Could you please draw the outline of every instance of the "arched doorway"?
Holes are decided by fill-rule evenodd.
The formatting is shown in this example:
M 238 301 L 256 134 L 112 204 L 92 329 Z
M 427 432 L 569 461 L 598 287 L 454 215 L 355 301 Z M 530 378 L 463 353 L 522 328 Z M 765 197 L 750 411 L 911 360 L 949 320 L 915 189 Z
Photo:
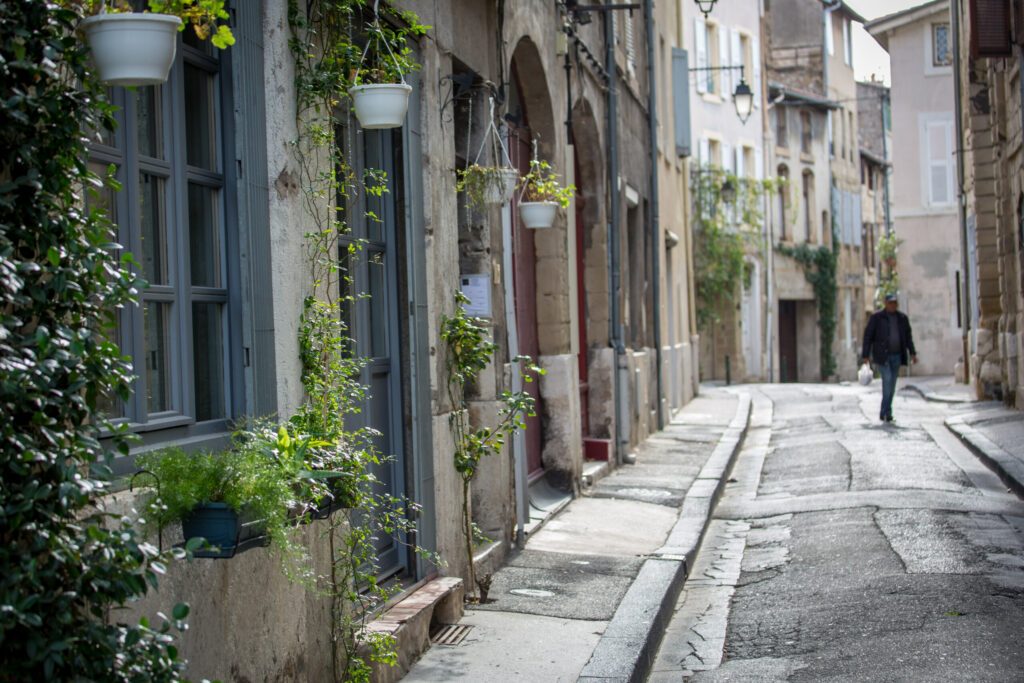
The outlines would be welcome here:
M 541 149 L 538 133 L 545 134 L 544 128 L 534 129 L 535 124 L 542 126 L 551 120 L 550 103 L 546 99 L 543 71 L 536 48 L 529 39 L 525 38 L 518 43 L 512 60 L 508 103 L 509 153 L 513 164 L 522 175 L 528 172 L 535 144 Z M 541 349 L 537 320 L 537 305 L 536 252 L 534 231 L 523 226 L 519 221 L 518 196 L 512 201 L 513 283 L 519 353 L 530 357 L 536 362 L 540 359 Z M 544 412 L 538 381 L 524 384 L 524 390 L 532 396 L 535 402 L 535 415 L 525 418 L 526 428 L 524 436 L 528 475 L 531 481 L 544 474 L 543 449 L 544 442 L 542 416 Z M 524 73 L 533 87 L 524 90 Z M 544 89 L 545 93 L 537 93 L 537 89 Z

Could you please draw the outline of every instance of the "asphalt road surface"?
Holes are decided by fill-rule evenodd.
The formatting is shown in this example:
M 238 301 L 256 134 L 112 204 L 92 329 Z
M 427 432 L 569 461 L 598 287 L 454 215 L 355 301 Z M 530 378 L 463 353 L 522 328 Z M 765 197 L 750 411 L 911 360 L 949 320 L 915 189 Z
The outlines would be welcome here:
M 727 487 L 664 637 L 649 681 L 1024 681 L 1024 504 L 947 431 L 941 421 L 956 409 L 900 393 L 894 406 L 895 426 L 878 423 L 878 387 L 807 385 L 761 385 L 748 388 L 753 398 L 751 426 Z

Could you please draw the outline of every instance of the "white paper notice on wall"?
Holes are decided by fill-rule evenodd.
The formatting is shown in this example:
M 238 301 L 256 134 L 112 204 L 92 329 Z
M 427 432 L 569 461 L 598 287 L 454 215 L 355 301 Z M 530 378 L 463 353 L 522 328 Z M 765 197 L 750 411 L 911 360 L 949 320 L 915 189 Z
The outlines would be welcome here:
M 460 291 L 471 301 L 465 306 L 467 314 L 477 317 L 492 318 L 491 289 L 491 283 L 490 276 L 486 274 L 468 274 L 460 276 Z

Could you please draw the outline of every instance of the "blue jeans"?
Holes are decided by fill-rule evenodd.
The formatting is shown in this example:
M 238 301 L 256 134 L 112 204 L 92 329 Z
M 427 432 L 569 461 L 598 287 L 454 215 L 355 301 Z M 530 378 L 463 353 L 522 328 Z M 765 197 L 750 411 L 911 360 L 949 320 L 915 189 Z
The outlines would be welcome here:
M 889 354 L 886 361 L 880 365 L 880 371 L 882 379 L 882 399 L 880 413 L 880 419 L 892 418 L 892 402 L 894 397 L 898 375 L 901 366 L 902 354 Z

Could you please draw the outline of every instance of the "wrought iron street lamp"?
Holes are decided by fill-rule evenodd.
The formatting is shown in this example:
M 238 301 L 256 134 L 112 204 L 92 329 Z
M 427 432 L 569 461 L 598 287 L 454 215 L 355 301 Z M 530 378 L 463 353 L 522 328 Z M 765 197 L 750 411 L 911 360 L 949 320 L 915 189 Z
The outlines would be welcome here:
M 733 99 L 737 115 L 743 125 L 744 125 L 751 115 L 753 105 L 753 92 L 749 86 L 743 78 L 741 73 L 740 80 L 733 94 Z
M 695 0 L 699 10 L 701 11 L 706 20 L 713 9 L 716 3 L 716 0 Z
M 745 68 L 741 65 L 736 66 L 698 67 L 689 69 L 690 73 L 697 72 L 722 71 L 740 70 L 740 80 L 733 93 L 733 99 L 736 113 L 742 124 L 745 124 L 752 114 L 754 93 L 745 80 L 743 73 Z

